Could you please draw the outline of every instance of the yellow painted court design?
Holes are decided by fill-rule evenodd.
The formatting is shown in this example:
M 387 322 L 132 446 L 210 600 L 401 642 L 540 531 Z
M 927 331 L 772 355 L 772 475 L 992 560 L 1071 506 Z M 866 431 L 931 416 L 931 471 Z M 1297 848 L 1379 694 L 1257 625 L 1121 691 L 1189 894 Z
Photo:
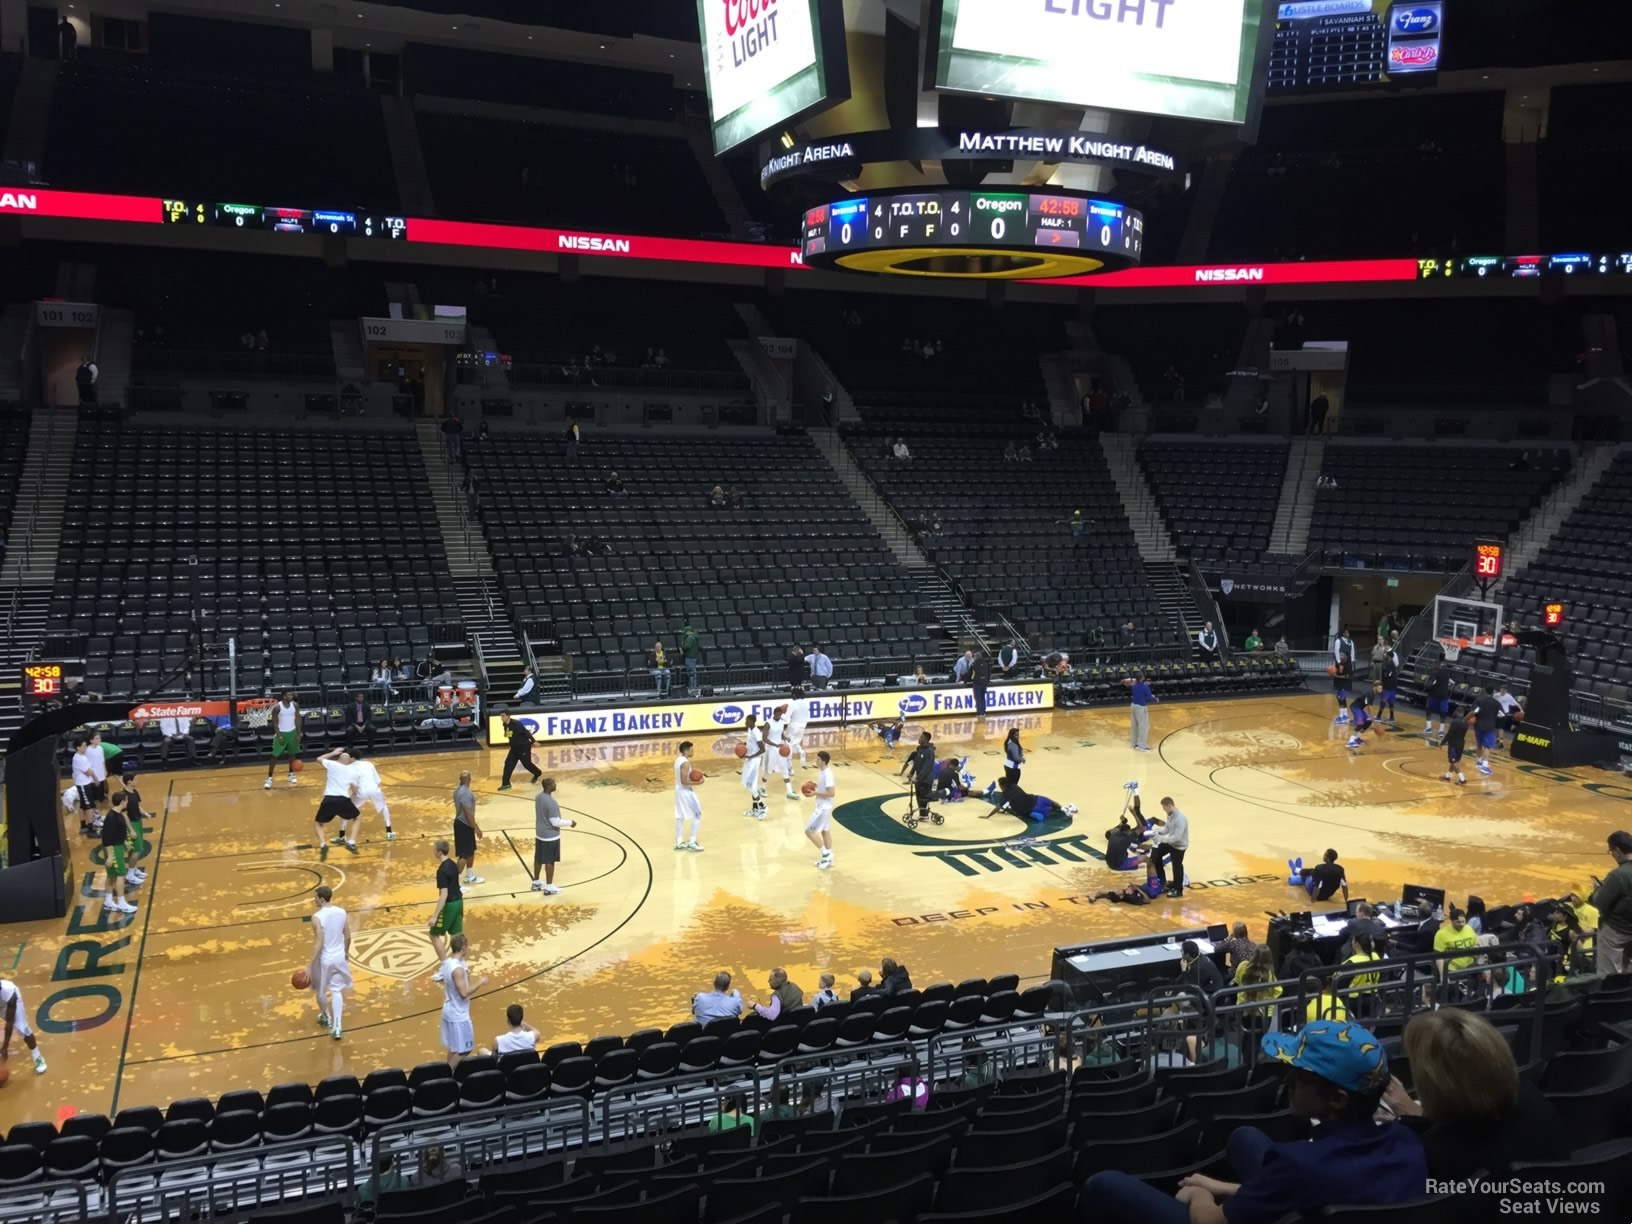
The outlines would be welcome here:
M 17 980 L 50 1070 L 37 1078 L 14 1036 L 8 1087 L 0 1091 L 0 1126 L 144 1104 L 437 1059 L 441 996 L 425 931 L 434 905 L 432 841 L 449 835 L 452 789 L 462 768 L 473 770 L 483 837 L 465 911 L 473 974 L 494 979 L 472 1005 L 479 1043 L 490 1045 L 513 1001 L 551 1042 L 670 1024 L 686 1016 L 689 998 L 724 967 L 751 1001 L 764 998 L 767 971 L 780 964 L 809 993 L 826 970 L 848 991 L 857 969 L 894 955 L 920 984 L 1012 971 L 1042 981 L 1056 944 L 1244 918 L 1261 939 L 1266 909 L 1294 908 L 1285 859 L 1338 849 L 1355 897 L 1394 898 L 1411 881 L 1500 902 L 1582 888 L 1606 867 L 1605 833 L 1632 824 L 1632 786 L 1609 772 L 1518 767 L 1498 753 L 1494 778 L 1442 784 L 1443 753 L 1424 744 L 1417 718 L 1349 753 L 1324 695 L 1154 706 L 1151 753 L 1128 749 L 1126 710 L 1058 711 L 926 722 L 947 755 L 967 755 L 980 789 L 1001 773 L 1000 743 L 1010 726 L 1021 727 L 1027 789 L 1081 808 L 1071 824 L 1038 830 L 972 801 L 945 806 L 946 824 L 906 831 L 899 761 L 867 728 L 810 728 L 806 749 L 833 751 L 838 790 L 834 869 L 820 872 L 803 831 L 812 801 L 784 801 L 773 787 L 766 822 L 749 820 L 729 733 L 696 734 L 695 763 L 704 770 L 702 853 L 674 852 L 672 784 L 676 737 L 542 745 L 536 756 L 577 828 L 565 831 L 556 897 L 530 891 L 534 789 L 520 773 L 513 791 L 497 793 L 500 751 L 378 759 L 398 836 L 392 843 L 366 804 L 359 852 L 332 851 L 323 863 L 310 844 L 318 780 L 263 791 L 264 766 L 144 777 L 143 800 L 156 813 L 136 915 L 110 922 L 98 903 L 103 879 L 87 840 L 73 847 L 80 894 L 64 920 L 0 928 L 0 975 Z M 1150 807 L 1167 794 L 1190 816 L 1189 891 L 1139 909 L 1086 903 L 1087 894 L 1127 881 L 1097 857 L 1133 778 Z M 313 995 L 290 988 L 290 973 L 311 958 L 313 889 L 324 882 L 352 915 L 354 989 L 339 1042 L 317 1026 Z

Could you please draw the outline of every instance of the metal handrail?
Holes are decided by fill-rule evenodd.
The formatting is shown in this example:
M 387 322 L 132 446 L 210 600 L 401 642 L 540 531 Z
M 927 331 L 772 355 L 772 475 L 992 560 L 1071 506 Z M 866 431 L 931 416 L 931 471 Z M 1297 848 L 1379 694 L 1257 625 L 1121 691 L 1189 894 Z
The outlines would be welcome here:
M 42 463 L 28 496 L 29 506 L 28 518 L 22 530 L 22 540 L 18 564 L 20 571 L 30 554 L 42 500 L 46 472 L 45 457 L 49 453 L 58 413 L 62 409 L 42 410 L 47 417 L 45 436 L 37 440 L 41 447 Z M 13 588 L 10 604 L 8 608 L 4 641 L 8 651 L 14 647 L 17 620 L 24 583 L 20 579 Z M 35 445 L 31 426 L 30 454 Z

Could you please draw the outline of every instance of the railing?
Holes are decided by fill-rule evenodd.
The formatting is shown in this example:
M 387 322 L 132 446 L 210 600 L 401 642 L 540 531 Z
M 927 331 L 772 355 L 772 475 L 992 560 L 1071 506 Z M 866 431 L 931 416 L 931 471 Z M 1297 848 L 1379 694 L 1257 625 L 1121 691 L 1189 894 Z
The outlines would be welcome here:
M 686 370 L 670 368 L 611 366 L 573 367 L 557 362 L 528 360 L 511 364 L 508 371 L 510 386 L 567 386 L 613 388 L 650 388 L 674 390 L 733 391 L 751 391 L 751 381 L 741 370 Z M 479 368 L 458 367 L 459 383 L 467 385 L 475 381 L 466 375 L 480 373 Z
M 656 699 L 658 683 L 649 668 L 622 671 L 565 673 L 573 699 Z M 730 664 L 698 666 L 699 686 L 722 693 L 785 690 L 789 684 L 787 664 Z M 835 660 L 832 682 L 827 692 L 840 696 L 845 691 L 834 688 L 841 680 L 862 688 L 891 684 L 901 677 L 910 677 L 919 660 L 909 657 L 886 657 L 857 660 Z M 685 672 L 683 658 L 670 653 L 670 684 L 684 686 Z
M 336 380 L 336 370 L 332 353 L 295 353 L 240 350 L 175 349 L 140 345 L 133 352 L 132 377 L 151 373 L 227 375 L 246 378 L 290 378 Z
M 1228 657 L 1231 647 L 1228 630 L 1217 603 L 1208 587 L 1204 578 L 1194 560 L 1188 560 L 1187 564 L 1187 583 L 1192 600 L 1203 615 L 1203 621 L 1212 620 L 1219 638 L 1221 657 Z
M 12 547 L 21 549 L 16 553 L 19 572 L 27 565 L 32 549 L 41 506 L 48 462 L 59 413 L 71 410 L 43 408 L 33 414 L 34 420 L 31 426 L 29 453 L 33 455 L 36 444 L 40 447 L 41 463 L 32 488 L 27 494 L 28 517 L 20 533 L 14 531 L 7 542 L 8 556 Z M 13 588 L 5 626 L 4 642 L 8 653 L 15 645 L 16 626 L 24 584 L 20 579 Z M 43 437 L 35 438 L 34 432 L 42 415 L 45 419 L 45 432 Z
M 357 1147 L 345 1135 L 325 1135 L 232 1153 L 218 1153 L 123 1169 L 115 1175 L 107 1193 L 108 1219 L 138 1224 L 146 1220 L 204 1219 L 216 1215 L 235 1215 L 261 1207 L 284 1206 L 304 1200 L 350 1198 L 358 1182 Z
M 444 1117 L 419 1117 L 380 1128 L 365 1144 L 369 1154 L 368 1185 L 377 1199 L 380 1173 L 388 1160 L 409 1177 L 410 1186 L 427 1150 L 440 1148 L 444 1159 L 455 1158 L 464 1171 L 479 1168 L 492 1173 L 509 1172 L 504 1166 L 510 1163 L 536 1163 L 566 1149 L 587 1147 L 591 1133 L 590 1103 L 582 1097 L 557 1098 L 530 1105 L 511 1105 L 480 1111 L 449 1113 Z
M 75 1181 L 43 1181 L 0 1190 L 0 1216 L 9 1224 L 81 1224 L 85 1220 L 105 1218 L 104 1195 L 99 1189 L 88 1192 L 86 1183 Z

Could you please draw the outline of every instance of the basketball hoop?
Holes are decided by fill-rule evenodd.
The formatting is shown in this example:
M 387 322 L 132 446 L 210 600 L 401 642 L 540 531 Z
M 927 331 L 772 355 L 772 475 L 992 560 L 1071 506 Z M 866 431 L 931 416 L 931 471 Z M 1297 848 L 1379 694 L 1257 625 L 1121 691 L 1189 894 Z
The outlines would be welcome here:
M 1457 662 L 1461 651 L 1461 645 L 1454 641 L 1443 641 L 1441 642 L 1444 659 L 1448 662 Z

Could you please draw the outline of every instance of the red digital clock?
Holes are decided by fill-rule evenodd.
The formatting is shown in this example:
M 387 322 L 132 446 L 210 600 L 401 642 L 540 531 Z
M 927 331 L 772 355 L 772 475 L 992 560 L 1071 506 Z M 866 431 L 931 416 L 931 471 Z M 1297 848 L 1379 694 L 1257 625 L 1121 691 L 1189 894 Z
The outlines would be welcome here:
M 1493 580 L 1500 577 L 1502 573 L 1504 557 L 1504 545 L 1497 543 L 1480 543 L 1476 545 L 1474 560 L 1474 577 L 1486 581 Z
M 1563 624 L 1565 616 L 1565 605 L 1560 602 L 1551 602 L 1544 605 L 1544 622 L 1549 627 L 1556 627 Z
M 25 697 L 49 699 L 62 695 L 65 671 L 62 663 L 29 662 L 22 665 L 22 689 Z

